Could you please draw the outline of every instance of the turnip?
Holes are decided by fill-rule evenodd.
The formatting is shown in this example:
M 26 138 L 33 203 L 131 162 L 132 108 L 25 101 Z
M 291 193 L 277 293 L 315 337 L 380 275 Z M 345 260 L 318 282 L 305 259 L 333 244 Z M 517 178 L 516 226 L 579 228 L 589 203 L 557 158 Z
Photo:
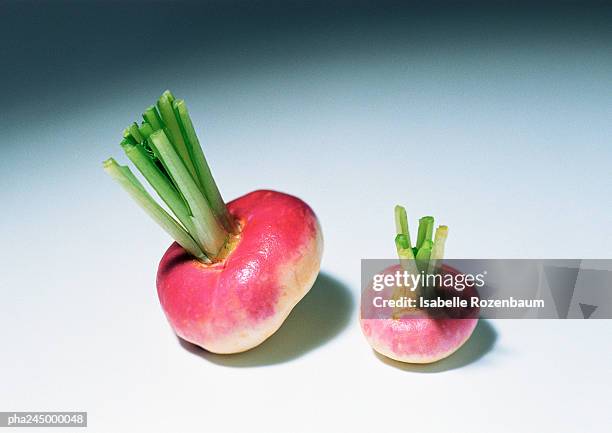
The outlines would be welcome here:
M 217 353 L 238 353 L 259 345 L 278 329 L 294 307 L 311 288 L 319 271 L 323 247 L 321 228 L 313 210 L 300 199 L 283 193 L 267 190 L 258 190 L 225 204 L 209 168 L 184 102 L 166 91 L 154 106 L 148 108 L 143 115 L 144 120 L 140 125 L 135 123 L 125 130 L 121 144 L 126 154 L 167 206 L 170 213 L 154 200 L 128 167 L 119 165 L 111 158 L 104 162 L 104 168 L 175 241 L 168 249 L 160 262 L 157 275 L 157 291 L 162 308 L 172 328 L 178 336 L 209 351 Z
M 362 330 L 368 342 L 374 350 L 383 355 L 398 361 L 409 363 L 431 363 L 449 356 L 462 346 L 469 338 L 477 324 L 476 311 L 460 311 L 450 308 L 442 314 L 434 314 L 428 309 L 418 308 L 419 302 L 416 307 L 377 309 L 372 304 L 362 305 L 360 321 Z M 402 206 L 396 206 L 395 215 L 397 234 L 395 240 L 397 250 L 400 260 L 400 264 L 389 267 L 379 274 L 384 275 L 395 275 L 400 269 L 414 275 L 420 274 L 427 275 L 437 272 L 444 274 L 456 274 L 458 271 L 440 263 L 444 255 L 444 248 L 449 228 L 445 226 L 438 226 L 433 240 L 434 218 L 429 216 L 420 219 L 417 239 L 414 248 L 411 243 L 406 212 Z M 403 296 L 415 299 L 420 297 L 447 296 L 454 289 L 435 288 L 420 286 L 408 291 L 405 287 L 390 287 L 386 294 L 389 299 L 397 299 Z M 477 296 L 474 286 L 460 292 L 454 292 L 468 299 L 472 296 Z M 436 290 L 433 294 L 426 291 Z

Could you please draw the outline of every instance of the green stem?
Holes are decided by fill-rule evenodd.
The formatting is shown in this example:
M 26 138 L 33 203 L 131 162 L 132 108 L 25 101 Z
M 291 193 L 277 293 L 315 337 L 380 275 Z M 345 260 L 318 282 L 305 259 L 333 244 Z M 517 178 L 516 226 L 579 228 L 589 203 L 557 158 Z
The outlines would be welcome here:
M 149 138 L 152 146 L 185 199 L 191 211 L 192 216 L 191 220 L 195 228 L 194 237 L 198 240 L 205 251 L 216 256 L 224 245 L 227 239 L 227 234 L 215 217 L 206 199 L 202 194 L 198 186 L 170 141 L 163 130 L 157 130 Z
M 193 233 L 194 228 L 189 209 L 185 204 L 182 197 L 178 192 L 170 181 L 161 171 L 149 156 L 141 145 L 135 145 L 128 143 L 122 142 L 122 146 L 124 151 L 128 157 L 158 194 L 160 198 L 164 201 L 187 230 L 188 232 Z
M 149 124 L 153 129 L 153 130 L 157 130 L 162 129 L 162 123 L 161 118 L 155 106 L 149 106 L 145 111 L 142 116 L 145 122 Z
M 185 102 L 181 99 L 173 102 L 174 111 L 181 127 L 181 131 L 184 135 L 186 144 L 198 178 L 199 182 L 216 218 L 221 222 L 227 231 L 232 232 L 236 232 L 236 226 L 233 219 L 230 215 L 220 193 L 204 154 L 187 109 Z
M 181 158 L 184 164 L 194 180 L 199 183 L 196 174 L 195 168 L 193 164 L 177 119 L 175 115 L 173 107 L 174 97 L 170 91 L 166 90 L 159 99 L 157 105 L 162 120 L 167 130 L 167 136 L 169 140 L 173 145 L 177 153 Z
M 441 225 L 436 229 L 435 238 L 431 252 L 430 260 L 427 272 L 430 274 L 436 273 L 438 264 L 444 257 L 445 244 L 448 234 L 448 226 Z
M 412 248 L 409 231 L 408 221 L 407 216 L 406 209 L 399 205 L 395 205 L 395 217 L 396 233 L 406 235 L 408 244 L 408 248 Z
M 187 251 L 203 262 L 209 263 L 210 261 L 194 240 L 162 207 L 157 204 L 134 175 L 128 167 L 119 165 L 112 157 L 103 163 L 104 170 L 122 186 L 150 217 L 152 218 L 182 246 Z
M 128 127 L 128 130 L 130 134 L 134 139 L 137 143 L 142 143 L 144 139 L 140 132 L 137 124 L 135 123 L 134 123 Z
M 433 241 L 426 239 L 423 243 L 421 247 L 418 251 L 416 255 L 416 266 L 418 270 L 426 275 L 433 245 Z M 428 287 L 423 281 L 419 290 L 419 296 L 430 297 L 433 291 L 431 287 Z
M 419 271 L 426 271 L 428 267 L 428 263 L 431 255 L 431 251 L 434 243 L 430 240 L 425 240 L 422 245 L 419 249 L 415 257 Z
M 396 247 L 401 266 L 407 271 L 412 274 L 417 274 L 422 273 L 426 276 L 437 272 L 438 263 L 444 258 L 444 248 L 448 233 L 448 226 L 439 226 L 436 230 L 435 239 L 432 239 L 434 219 L 431 215 L 420 218 L 416 247 L 411 247 L 407 218 L 405 208 L 399 205 L 394 208 L 396 229 L 397 233 L 395 240 Z M 419 291 L 419 296 L 431 296 L 434 292 L 434 288 L 420 286 L 415 289 Z
M 396 248 L 400 261 L 402 268 L 407 271 L 411 274 L 416 275 L 418 274 L 418 270 L 416 266 L 415 257 L 412 248 L 410 248 L 410 242 L 409 237 L 405 234 L 397 234 L 395 240 Z
M 143 122 L 139 127 L 139 133 L 143 138 L 143 140 L 147 140 L 148 138 L 154 131 L 153 127 L 147 122 Z
M 124 132 L 121 144 L 126 154 L 172 212 L 178 221 L 168 215 L 151 197 L 128 169 L 117 165 L 112 159 L 105 162 L 104 166 L 111 175 L 124 186 L 141 205 L 145 206 L 149 213 L 187 250 L 202 261 L 216 259 L 227 242 L 230 233 L 237 233 L 237 227 L 230 215 L 210 171 L 184 102 L 176 100 L 170 92 L 166 90 L 159 99 L 156 106 L 149 106 L 142 115 L 144 120 L 140 125 L 133 123 Z
M 421 248 L 425 240 L 432 240 L 433 228 L 434 222 L 434 218 L 431 216 L 427 216 L 420 218 L 419 223 L 417 241 L 416 248 L 419 249 Z

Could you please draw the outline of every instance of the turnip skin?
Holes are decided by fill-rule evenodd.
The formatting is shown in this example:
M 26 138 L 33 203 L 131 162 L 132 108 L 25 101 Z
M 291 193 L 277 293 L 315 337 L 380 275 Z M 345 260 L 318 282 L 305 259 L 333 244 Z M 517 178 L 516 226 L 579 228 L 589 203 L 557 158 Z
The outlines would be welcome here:
M 436 362 L 451 355 L 463 345 L 471 335 L 477 323 L 477 319 L 443 319 L 424 316 L 423 318 L 385 319 L 361 319 L 361 325 L 363 332 L 372 348 L 382 355 L 401 362 L 422 364 Z
M 221 262 L 209 265 L 199 262 L 176 243 L 172 244 L 163 257 L 158 268 L 157 287 L 160 302 L 170 324 L 178 336 L 211 352 L 218 353 L 236 353 L 248 350 L 262 343 L 280 327 L 292 309 L 312 287 L 319 271 L 323 248 L 322 234 L 316 215 L 306 203 L 293 196 L 269 190 L 257 190 L 228 203 L 228 211 L 242 226 L 240 238 L 232 252 Z
M 411 310 L 405 317 L 391 318 L 390 309 L 374 311 L 371 306 L 361 306 L 366 308 L 366 315 L 361 310 L 360 324 L 367 341 L 375 351 L 389 358 L 406 363 L 424 364 L 438 361 L 449 356 L 459 349 L 469 339 L 477 324 L 477 311 L 470 311 L 466 318 L 452 318 L 430 317 L 428 311 L 418 310 Z M 395 265 L 383 270 L 384 274 L 394 274 L 402 269 L 400 265 Z M 476 291 L 472 288 L 464 291 L 463 296 L 477 296 Z M 447 268 L 446 272 L 457 272 Z

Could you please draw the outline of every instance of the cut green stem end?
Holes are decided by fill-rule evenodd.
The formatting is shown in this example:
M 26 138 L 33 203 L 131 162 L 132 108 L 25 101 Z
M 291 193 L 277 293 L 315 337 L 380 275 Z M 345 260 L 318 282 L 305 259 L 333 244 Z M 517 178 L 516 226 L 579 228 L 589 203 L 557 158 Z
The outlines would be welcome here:
M 419 249 L 423 246 L 423 243 L 427 240 L 432 240 L 434 222 L 434 218 L 431 216 L 427 216 L 420 218 L 419 223 L 417 241 L 416 248 Z
M 395 218 L 396 230 L 397 234 L 401 234 L 405 236 L 407 245 L 406 248 L 412 248 L 409 232 L 408 222 L 407 218 L 407 214 L 405 208 L 399 205 L 395 206 Z
M 137 203 L 186 250 L 204 263 L 214 261 L 222 250 L 231 234 L 237 232 L 237 225 L 229 213 L 211 173 L 185 104 L 182 100 L 177 101 L 170 92 L 165 91 L 155 106 L 151 106 L 144 111 L 142 124 L 133 123 L 124 132 L 121 145 L 125 153 L 173 214 L 174 218 L 154 200 L 128 168 L 117 164 L 112 158 L 104 162 L 104 169 L 127 190 Z

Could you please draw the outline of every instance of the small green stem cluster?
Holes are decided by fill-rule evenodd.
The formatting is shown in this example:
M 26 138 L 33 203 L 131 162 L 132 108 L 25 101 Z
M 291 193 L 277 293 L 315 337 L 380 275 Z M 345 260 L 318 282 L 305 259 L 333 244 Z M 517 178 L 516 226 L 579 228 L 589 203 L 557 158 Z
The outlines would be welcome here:
M 187 251 L 200 260 L 207 263 L 213 262 L 226 243 L 230 234 L 238 230 L 221 196 L 210 170 L 183 99 L 177 101 L 170 92 L 165 91 L 155 105 L 146 109 L 141 124 L 134 123 L 125 129 L 121 146 L 125 153 L 173 214 L 174 218 L 153 199 L 127 166 L 121 166 L 111 157 L 103 165 L 108 174 L 120 183 L 139 205 Z
M 408 225 L 408 221 L 406 211 L 404 207 L 397 205 L 395 209 L 396 236 L 395 243 L 402 267 L 409 272 L 415 275 L 422 272 L 429 274 L 434 274 L 437 270 L 438 262 L 443 259 L 445 242 L 448 235 L 448 227 L 442 225 L 437 228 L 435 232 L 435 238 L 433 233 L 434 223 L 434 218 L 431 216 L 420 217 L 416 243 L 415 246 L 412 246 Z

